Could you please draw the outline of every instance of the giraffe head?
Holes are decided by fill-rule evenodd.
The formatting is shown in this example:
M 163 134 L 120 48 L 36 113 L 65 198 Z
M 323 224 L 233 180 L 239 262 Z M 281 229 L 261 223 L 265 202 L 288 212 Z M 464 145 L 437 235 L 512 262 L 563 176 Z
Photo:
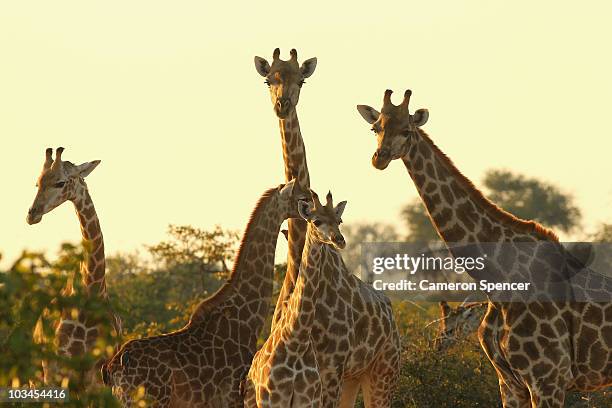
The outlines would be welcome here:
M 312 75 L 316 67 L 317 62 L 317 58 L 311 58 L 303 62 L 301 66 L 298 63 L 297 56 L 297 52 L 294 48 L 290 52 L 290 59 L 286 61 L 280 60 L 280 51 L 277 47 L 273 53 L 273 60 L 271 66 L 266 59 L 256 56 L 254 60 L 257 72 L 266 79 L 265 83 L 268 85 L 274 110 L 279 119 L 285 119 L 295 108 L 298 102 L 301 88 L 305 82 L 304 80 Z
M 309 229 L 314 235 L 316 240 L 323 243 L 331 244 L 339 249 L 343 249 L 346 245 L 346 242 L 338 226 L 342 223 L 341 217 L 347 202 L 343 201 L 334 206 L 331 192 L 328 192 L 326 199 L 326 205 L 322 205 L 316 193 L 311 190 L 312 200 L 298 200 L 298 207 L 299 215 L 309 223 Z
M 472 303 L 465 305 L 463 304 L 453 309 L 447 302 L 443 301 L 439 303 L 440 307 L 441 317 L 437 336 L 434 342 L 434 347 L 439 351 L 444 350 L 451 346 L 452 344 L 476 331 L 480 324 L 486 309 L 486 303 Z
M 68 200 L 74 200 L 79 194 L 79 189 L 86 188 L 85 184 L 83 179 L 93 171 L 93 169 L 101 162 L 98 160 L 84 163 L 80 165 L 75 165 L 70 162 L 61 159 L 64 148 L 61 147 L 56 149 L 56 156 L 54 161 L 52 157 L 53 152 L 51 148 L 46 148 L 45 160 L 42 171 L 39 177 L 36 185 L 38 190 L 33 203 L 28 212 L 26 220 L 28 224 L 33 225 L 41 221 L 43 215 L 49 212 L 63 203 Z
M 386 90 L 384 96 L 382 108 L 380 112 L 369 106 L 365 105 L 358 105 L 357 109 L 362 116 L 368 123 L 372 124 L 372 130 L 377 136 L 377 141 L 378 145 L 372 159 L 372 163 L 375 168 L 382 170 L 388 166 L 391 160 L 402 158 L 407 154 L 418 133 L 417 129 L 426 123 L 429 115 L 427 109 L 420 109 L 411 115 L 408 107 L 411 94 L 410 90 L 406 90 L 402 104 L 395 106 L 391 101 L 392 90 Z

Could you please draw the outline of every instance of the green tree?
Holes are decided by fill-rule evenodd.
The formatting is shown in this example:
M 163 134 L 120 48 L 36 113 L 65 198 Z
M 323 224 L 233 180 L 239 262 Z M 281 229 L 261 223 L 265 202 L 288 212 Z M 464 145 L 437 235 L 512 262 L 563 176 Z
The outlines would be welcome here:
M 436 241 L 440 239 L 432 224 L 426 209 L 420 198 L 418 198 L 413 200 L 404 206 L 401 211 L 401 217 L 407 227 L 407 235 L 403 238 L 407 241 L 423 243 L 432 242 Z
M 599 225 L 597 230 L 589 236 L 589 240 L 593 242 L 601 242 L 612 243 L 612 224 L 607 224 L 603 223 Z
M 82 374 L 94 368 L 99 361 L 109 355 L 117 341 L 111 328 L 109 303 L 101 299 L 86 296 L 80 283 L 79 264 L 87 255 L 88 247 L 63 244 L 57 261 L 49 262 L 42 254 L 24 252 L 9 270 L 0 272 L 0 357 L 0 386 L 23 387 L 30 383 L 40 387 L 42 380 L 42 371 L 41 360 L 56 362 L 60 368 L 61 384 L 69 388 L 69 401 L 63 406 L 78 407 L 98 406 L 109 407 L 119 406 L 108 388 L 86 389 Z M 85 312 L 90 319 L 101 321 L 100 327 L 109 329 L 100 331 L 100 336 L 88 354 L 68 358 L 58 355 L 54 341 L 54 325 L 63 310 L 77 309 Z M 74 293 L 68 297 L 63 291 L 69 281 L 73 282 Z M 35 328 L 40 321 L 38 341 L 34 337 Z M 59 384 L 60 378 L 55 378 L 53 382 Z
M 363 278 L 361 271 L 361 244 L 369 242 L 395 242 L 400 239 L 396 229 L 392 225 L 381 223 L 363 223 L 357 223 L 347 224 L 342 227 L 342 232 L 345 237 L 347 244 L 346 248 L 341 252 L 344 261 L 349 271 Z
M 495 203 L 520 218 L 535 220 L 550 228 L 556 228 L 566 232 L 573 231 L 581 222 L 581 211 L 574 203 L 572 196 L 563 192 L 555 185 L 530 177 L 513 173 L 507 170 L 494 170 L 486 171 L 483 183 L 486 188 L 488 197 Z
M 109 257 L 107 268 L 109 293 L 114 304 L 120 309 L 127 338 L 146 336 L 168 332 L 182 327 L 188 320 L 195 305 L 218 289 L 228 276 L 229 267 L 235 255 L 238 238 L 237 232 L 225 230 L 218 226 L 209 231 L 186 225 L 180 226 L 170 225 L 168 231 L 169 239 L 147 247 L 151 260 L 147 262 L 137 254 L 122 254 Z
M 237 232 L 224 230 L 220 226 L 216 226 L 211 232 L 188 225 L 170 225 L 168 231 L 172 239 L 147 247 L 151 254 L 169 268 L 178 265 L 193 267 L 203 273 L 217 273 L 226 274 L 229 270 L 226 263 L 233 261 L 239 236 Z

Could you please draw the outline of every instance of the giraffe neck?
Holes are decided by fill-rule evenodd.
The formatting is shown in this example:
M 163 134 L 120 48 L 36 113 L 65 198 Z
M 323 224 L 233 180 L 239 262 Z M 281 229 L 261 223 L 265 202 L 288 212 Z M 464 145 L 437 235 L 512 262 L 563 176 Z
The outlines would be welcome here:
M 501 209 L 484 197 L 482 193 L 464 176 L 458 170 L 451 161 L 431 140 L 424 131 L 420 130 L 412 136 L 408 152 L 403 158 L 404 163 L 428 212 L 434 227 L 455 257 L 475 256 L 475 251 L 482 256 L 482 244 L 487 244 L 487 267 L 481 270 L 474 268 L 466 271 L 474 280 L 487 279 L 507 281 L 513 279 L 524 278 L 533 273 L 531 268 L 521 267 L 518 261 L 514 262 L 515 268 L 508 268 L 509 263 L 508 252 L 500 250 L 499 246 L 505 242 L 522 242 L 553 241 L 555 246 L 558 241 L 555 234 L 533 221 L 524 221 Z M 544 279 L 543 271 L 539 270 L 532 278 Z
M 294 108 L 287 118 L 278 120 L 281 134 L 286 183 L 295 178 L 301 187 L 306 189 L 310 187 L 310 181 L 305 149 L 303 139 L 301 134 L 297 115 L 297 111 Z M 277 302 L 272 322 L 273 327 L 279 321 L 283 306 L 290 296 L 299 272 L 304 245 L 307 227 L 306 221 L 299 219 L 290 219 L 288 222 L 288 247 L 287 270 L 283 284 Z
M 216 308 L 221 309 L 226 313 L 237 315 L 249 328 L 248 335 L 256 339 L 264 325 L 265 320 L 268 316 L 269 303 L 272 296 L 274 259 L 276 244 L 281 224 L 287 217 L 281 207 L 278 189 L 274 188 L 264 193 L 253 211 L 242 238 L 233 269 L 228 280 L 215 294 L 201 302 L 194 312 L 191 318 L 192 325 L 203 322 L 210 311 Z
M 83 240 L 87 243 L 87 257 L 81 264 L 82 281 L 89 295 L 107 296 L 105 281 L 105 258 L 103 237 L 98 217 L 92 200 L 84 180 L 78 180 L 78 186 L 77 193 L 72 201 L 73 202 L 80 225 Z
M 284 327 L 291 338 L 301 344 L 307 344 L 310 336 L 312 326 L 315 318 L 316 302 L 319 295 L 320 284 L 321 256 L 324 244 L 318 241 L 314 238 L 313 234 L 309 231 L 306 237 L 306 241 L 304 249 L 304 256 L 301 263 L 300 272 L 297 278 L 293 292 L 289 300 L 289 313 Z
M 310 180 L 306 157 L 305 147 L 301 133 L 297 113 L 294 108 L 287 118 L 283 119 L 279 119 L 279 125 L 281 134 L 286 181 L 288 182 L 295 177 L 299 185 L 306 188 L 310 186 Z
M 431 140 L 421 129 L 414 136 L 409 151 L 402 159 L 429 214 L 436 231 L 445 242 L 462 244 L 479 242 L 498 243 L 518 235 L 528 236 L 536 240 L 557 240 L 554 234 L 535 222 L 521 220 L 501 209 L 491 202 L 473 185 L 471 181 L 461 174 L 451 161 Z

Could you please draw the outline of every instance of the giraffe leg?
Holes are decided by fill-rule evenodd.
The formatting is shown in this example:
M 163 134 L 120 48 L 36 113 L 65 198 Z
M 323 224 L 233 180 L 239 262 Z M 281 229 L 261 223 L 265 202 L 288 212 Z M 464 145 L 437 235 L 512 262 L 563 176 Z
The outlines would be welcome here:
M 394 366 L 389 366 L 387 361 L 379 361 L 362 380 L 361 384 L 363 392 L 364 402 L 366 408 L 386 408 L 391 407 L 393 392 L 396 386 L 399 370 Z
M 363 395 L 364 404 L 366 408 L 389 408 L 391 405 L 391 393 L 386 391 L 383 383 L 380 381 L 381 379 L 370 373 L 363 378 L 361 384 Z
M 43 376 L 43 381 L 46 386 L 56 386 L 60 384 L 58 382 L 59 366 L 56 361 L 52 361 L 42 360 Z
M 345 379 L 343 383 L 341 395 L 339 403 L 338 408 L 353 408 L 361 385 L 359 379 Z
M 498 379 L 502 403 L 504 408 L 531 408 L 529 391 L 525 384 L 519 381 L 515 375 L 500 348 L 499 339 L 499 334 L 497 330 L 500 318 L 499 311 L 489 304 L 489 308 L 479 328 L 478 335 L 479 341 L 484 352 L 496 371 Z
M 338 406 L 343 386 L 343 369 L 339 373 L 334 366 L 324 370 L 319 369 L 322 386 L 322 406 L 326 408 L 334 408 Z
M 257 408 L 256 394 L 254 385 L 252 381 L 247 377 L 242 381 L 241 386 L 241 392 L 244 396 L 244 405 L 243 403 L 244 408 Z
M 383 347 L 377 358 L 374 362 L 366 375 L 361 382 L 365 406 L 367 408 L 386 408 L 391 407 L 392 397 L 398 381 L 401 367 L 399 338 L 394 338 L 387 342 Z
M 529 391 L 525 388 L 510 387 L 504 382 L 500 380 L 500 391 L 503 408 L 531 408 L 530 396 Z

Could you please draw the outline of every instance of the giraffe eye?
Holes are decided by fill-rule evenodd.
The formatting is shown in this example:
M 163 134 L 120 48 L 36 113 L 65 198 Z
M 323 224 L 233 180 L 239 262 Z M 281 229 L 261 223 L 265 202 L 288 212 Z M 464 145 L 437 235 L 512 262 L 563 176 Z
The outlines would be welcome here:
M 269 88 L 270 84 L 269 80 L 265 80 L 264 82 Z
M 56 188 L 63 188 L 66 183 L 63 181 L 61 181 L 54 184 L 55 189 Z
M 322 221 L 318 220 L 314 220 L 313 223 L 316 227 L 319 227 L 322 223 Z
M 300 86 L 298 87 L 302 87 L 302 85 L 306 83 L 305 80 L 301 80 L 298 85 Z

